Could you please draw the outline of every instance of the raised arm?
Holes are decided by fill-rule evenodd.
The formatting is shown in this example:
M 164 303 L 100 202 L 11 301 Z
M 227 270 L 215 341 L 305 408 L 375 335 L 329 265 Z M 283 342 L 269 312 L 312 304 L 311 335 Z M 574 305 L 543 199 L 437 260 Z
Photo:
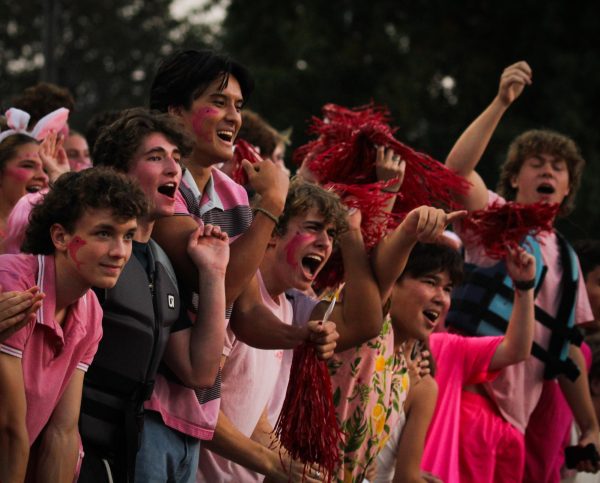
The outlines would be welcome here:
M 0 482 L 20 482 L 24 480 L 28 462 L 30 444 L 26 424 L 26 399 L 22 372 L 21 359 L 0 352 Z
M 535 258 L 520 247 L 516 250 L 509 250 L 509 254 L 506 259 L 506 264 L 509 276 L 512 278 L 515 288 L 513 308 L 504 339 L 498 346 L 490 362 L 489 371 L 495 371 L 524 360 L 530 355 L 533 337 L 535 319 L 534 312 L 534 297 L 533 282 L 535 278 Z M 519 288 L 520 284 L 531 282 L 528 288 Z
M 361 218 L 360 211 L 356 210 L 348 216 L 349 229 L 341 235 L 339 240 L 345 273 L 345 284 L 342 304 L 337 304 L 329 319 L 336 323 L 336 327 L 340 336 L 337 342 L 336 352 L 340 352 L 360 344 L 378 335 L 381 329 L 383 321 L 381 298 L 365 248 L 360 228 Z M 323 301 L 316 306 L 311 315 L 311 319 L 317 320 L 322 319 L 330 303 Z
M 216 226 L 206 225 L 202 228 L 198 228 L 189 239 L 187 251 L 199 273 L 199 295 L 198 310 L 193 327 L 173 333 L 170 337 L 163 358 L 169 367 L 186 386 L 195 388 L 210 387 L 214 384 L 219 368 L 225 335 L 225 291 L 224 284 L 229 252 L 228 237 Z
M 385 301 L 390 297 L 393 285 L 403 272 L 410 253 L 417 241 L 426 242 L 435 242 L 443 232 L 447 225 L 467 215 L 465 211 L 446 213 L 442 210 L 426 206 L 421 206 L 411 211 L 393 233 L 384 238 L 375 248 L 372 255 L 372 264 L 381 295 L 381 300 Z
M 508 107 L 520 96 L 525 86 L 532 83 L 532 70 L 525 61 L 520 61 L 506 68 L 501 75 L 498 93 L 490 104 L 467 128 L 458 139 L 448 155 L 445 163 L 448 168 L 462 176 L 473 184 L 467 195 L 458 201 L 469 210 L 483 209 L 487 204 L 487 189 L 484 182 L 475 170 L 497 126 Z

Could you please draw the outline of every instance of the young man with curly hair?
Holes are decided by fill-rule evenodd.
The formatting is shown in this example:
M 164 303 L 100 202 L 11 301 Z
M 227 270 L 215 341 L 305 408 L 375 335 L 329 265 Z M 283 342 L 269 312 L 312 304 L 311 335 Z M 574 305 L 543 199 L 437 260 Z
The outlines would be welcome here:
M 138 219 L 146 214 L 146 203 L 143 193 L 128 179 L 109 170 L 91 170 L 78 173 L 68 173 L 59 178 L 41 203 L 33 209 L 23 248 L 25 254 L 0 256 L 0 283 L 7 290 L 25 290 L 37 284 L 46 295 L 36 318 L 0 344 L 0 481 L 23 481 L 26 474 L 32 481 L 72 481 L 78 459 L 79 440 L 77 427 L 84 375 L 95 354 L 102 335 L 102 310 L 91 287 L 110 288 L 114 286 L 130 256 Z

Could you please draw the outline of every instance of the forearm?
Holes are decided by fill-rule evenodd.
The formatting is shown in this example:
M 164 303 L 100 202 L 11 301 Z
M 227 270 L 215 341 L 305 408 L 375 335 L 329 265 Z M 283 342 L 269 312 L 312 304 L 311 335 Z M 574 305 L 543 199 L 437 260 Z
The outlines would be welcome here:
M 336 350 L 341 351 L 359 344 L 377 336 L 380 332 L 383 321 L 381 298 L 373 273 L 360 231 L 352 231 L 341 238 L 340 243 L 345 274 L 344 300 L 342 307 L 343 322 L 335 320 L 340 336 Z M 344 335 L 349 333 L 354 335 L 351 341 Z M 348 332 L 347 328 L 353 329 Z
M 408 237 L 400 225 L 392 234 L 382 240 L 374 249 L 372 255 L 372 265 L 376 280 L 378 284 L 380 293 L 380 299 L 383 303 L 389 298 L 394 284 L 403 272 L 412 249 L 416 243 L 415 237 Z
M 487 147 L 492 136 L 508 106 L 504 105 L 497 96 L 488 107 L 473 121 L 461 135 L 456 142 L 449 153 L 445 163 L 447 167 L 461 176 L 466 177 L 470 175 L 475 169 Z
M 231 305 L 243 291 L 253 277 L 264 257 L 266 248 L 275 227 L 274 221 L 261 212 L 257 212 L 251 225 L 246 232 L 234 241 L 230 246 L 230 255 L 225 282 L 227 306 Z M 262 199 L 258 205 L 277 217 L 281 214 L 282 208 L 277 203 Z
M 203 271 L 199 284 L 199 298 L 198 309 L 195 322 L 191 330 L 189 347 L 190 375 L 193 387 L 209 387 L 213 385 L 219 369 L 226 329 L 225 306 L 224 275 Z
M 19 428 L 4 426 L 0 427 L 0 481 L 4 483 L 18 482 L 22 482 L 25 477 L 29 455 L 29 440 L 24 422 Z
M 534 326 L 535 322 L 534 307 L 534 296 L 533 289 L 528 290 L 515 290 L 513 309 L 505 335 L 504 339 L 498 347 L 490 363 L 489 370 L 499 370 L 505 367 L 525 360 L 530 354 L 533 341 Z
M 73 482 L 78 456 L 79 442 L 77 425 L 71 428 L 63 430 L 50 426 L 41 434 L 42 440 L 37 455 L 37 461 L 35 462 L 36 474 L 36 481 L 40 482 L 57 483 L 69 483 Z
M 270 474 L 274 470 L 275 455 L 272 451 L 258 442 L 254 441 L 246 436 L 238 430 L 224 413 L 220 411 L 216 428 L 212 440 L 203 442 L 203 446 L 225 458 L 256 472 L 266 475 Z
M 589 435 L 597 437 L 599 431 L 600 431 L 591 399 L 585 362 L 583 355 L 579 347 L 570 344 L 569 355 L 577 365 L 580 371 L 580 375 L 575 381 L 571 381 L 564 375 L 559 376 L 558 380 L 562 391 L 569 405 L 577 423 L 581 431 L 584 435 Z

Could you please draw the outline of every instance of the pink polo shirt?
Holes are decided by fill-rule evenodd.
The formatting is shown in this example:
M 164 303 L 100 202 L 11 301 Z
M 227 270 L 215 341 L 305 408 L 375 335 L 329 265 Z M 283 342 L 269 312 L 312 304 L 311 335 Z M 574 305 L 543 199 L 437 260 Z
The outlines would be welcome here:
M 89 290 L 80 298 L 70 306 L 62 326 L 54 320 L 56 293 L 54 256 L 30 255 L 0 255 L 0 283 L 5 291 L 23 291 L 37 284 L 46 296 L 35 320 L 8 338 L 0 347 L 1 352 L 21 359 L 27 406 L 26 422 L 30 441 L 32 444 L 46 425 L 76 369 L 86 371 L 95 354 L 102 335 L 102 310 L 93 291 Z

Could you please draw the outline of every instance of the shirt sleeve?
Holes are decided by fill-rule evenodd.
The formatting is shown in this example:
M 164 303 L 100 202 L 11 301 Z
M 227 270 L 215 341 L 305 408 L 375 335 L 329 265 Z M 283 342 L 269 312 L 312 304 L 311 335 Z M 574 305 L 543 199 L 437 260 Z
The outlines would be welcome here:
M 464 355 L 463 367 L 465 384 L 475 384 L 490 381 L 494 379 L 500 371 L 489 371 L 490 362 L 503 338 L 502 336 L 495 336 L 493 337 L 461 337 L 463 346 L 461 349 Z
M 87 321 L 88 321 L 90 334 L 89 341 L 89 345 L 83 356 L 76 367 L 86 373 L 97 351 L 103 333 L 102 328 L 102 317 L 103 313 L 95 294 L 90 289 L 86 296 L 86 301 L 89 307 Z
M 0 344 L 0 352 L 13 356 L 21 358 L 27 342 L 33 331 L 36 322 L 35 319 L 24 327 L 14 333 Z M 0 270 L 0 286 L 4 292 L 13 291 L 23 291 L 31 287 L 26 280 L 22 278 L 17 270 Z
M 593 321 L 594 317 L 592 311 L 583 274 L 578 260 L 578 268 L 579 272 L 578 279 L 578 284 L 576 297 L 575 316 L 575 325 L 584 324 Z
M 292 305 L 293 313 L 293 325 L 298 326 L 305 326 L 309 320 L 314 309 L 319 302 L 319 300 L 306 295 L 297 290 L 291 290 L 286 292 L 286 296 Z

